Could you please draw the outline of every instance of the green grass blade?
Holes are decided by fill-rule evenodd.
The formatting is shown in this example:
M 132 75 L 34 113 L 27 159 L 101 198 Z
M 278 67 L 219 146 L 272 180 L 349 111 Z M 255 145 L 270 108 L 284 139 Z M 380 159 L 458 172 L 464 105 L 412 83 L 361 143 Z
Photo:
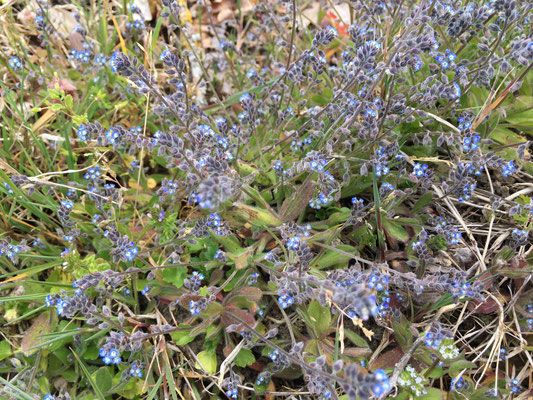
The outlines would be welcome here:
M 4 386 L 10 389 L 15 393 L 11 393 L 18 399 L 31 400 L 36 400 L 28 394 L 21 390 L 15 386 L 10 382 L 1 377 L 0 378 L 0 382 L 4 384 Z
M 163 375 L 161 375 L 148 395 L 149 396 L 145 399 L 147 400 L 151 400 L 154 399 L 155 395 L 156 395 L 157 391 L 161 385 L 163 380 Z
M 97 396 L 100 400 L 105 400 L 105 398 L 101 390 L 98 386 L 94 381 L 84 362 L 80 359 L 76 352 L 72 349 L 71 350 L 81 368 L 83 373 L 86 377 L 89 383 L 94 390 Z

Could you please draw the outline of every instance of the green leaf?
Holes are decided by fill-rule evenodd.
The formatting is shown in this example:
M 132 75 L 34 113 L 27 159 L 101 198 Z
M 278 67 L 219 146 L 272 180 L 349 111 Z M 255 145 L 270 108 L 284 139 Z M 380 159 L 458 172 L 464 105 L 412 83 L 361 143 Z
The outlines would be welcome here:
M 75 370 L 69 369 L 62 371 L 62 377 L 64 377 L 67 381 L 72 382 L 77 382 L 79 378 L 79 374 Z
M 241 245 L 237 238 L 232 235 L 224 236 L 219 235 L 211 234 L 211 237 L 215 239 L 219 244 L 223 246 L 226 252 L 229 252 L 234 253 L 240 250 L 242 246 Z
M 409 393 L 405 391 L 401 391 L 396 397 L 393 398 L 396 400 L 405 400 L 409 399 L 410 394 Z
M 219 315 L 223 312 L 224 308 L 223 307 L 220 303 L 215 302 L 210 304 L 209 304 L 205 310 L 201 311 L 201 316 L 204 317 L 218 316 Z
M 170 390 L 173 400 L 178 400 L 174 379 L 171 367 L 169 363 L 168 357 L 165 357 L 165 372 L 166 378 L 165 380 Z
M 421 196 L 418 200 L 413 206 L 411 214 L 415 216 L 420 213 L 427 204 L 429 204 L 432 199 L 433 193 L 429 192 Z
M 449 368 L 448 373 L 452 377 L 457 375 L 460 371 L 467 369 L 476 368 L 476 364 L 470 361 L 464 360 L 459 360 L 452 363 Z
M 252 255 L 253 255 L 254 251 L 253 247 L 249 247 L 247 248 L 238 250 L 236 253 L 228 253 L 227 255 L 229 259 L 234 261 L 237 270 L 241 270 L 246 268 L 249 264 L 249 260 Z
M 184 345 L 189 343 L 193 341 L 196 336 L 191 334 L 192 327 L 191 329 L 171 332 L 171 335 L 173 339 L 177 345 Z M 185 325 L 180 323 L 178 327 L 185 327 Z
M 49 107 L 50 110 L 55 111 L 59 111 L 65 108 L 64 107 L 62 104 L 58 103 L 55 103 L 53 104 Z
M 73 99 L 71 95 L 70 94 L 65 97 L 65 104 L 68 109 L 72 109 L 73 105 Z
M 310 301 L 310 303 L 307 310 L 309 315 L 311 325 L 314 329 L 319 339 L 320 338 L 325 338 L 329 331 L 331 319 L 331 314 L 329 308 L 321 306 L 317 300 Z
M 426 388 L 428 394 L 418 397 L 417 396 L 417 400 L 440 400 L 444 399 L 444 393 L 440 390 L 436 388 Z
M 340 267 L 352 259 L 352 257 L 334 250 L 327 249 L 317 260 L 313 262 L 313 266 L 319 269 L 327 268 L 331 266 L 335 266 Z M 355 247 L 348 245 L 340 244 L 334 247 L 338 249 L 343 251 L 343 252 L 356 255 L 357 251 Z
M 48 93 L 51 98 L 57 100 L 60 98 L 59 91 L 55 89 L 48 89 Z
M 187 275 L 187 268 L 182 266 L 174 268 L 165 268 L 162 273 L 163 280 L 168 283 L 172 284 L 178 288 L 182 287 L 185 279 Z
M 279 217 L 272 212 L 262 209 L 244 204 L 245 203 L 235 203 L 234 206 L 235 209 L 239 215 L 250 223 L 256 226 L 258 221 L 260 226 L 264 224 L 268 225 L 277 226 L 281 225 L 281 221 Z
M 498 126 L 490 133 L 489 138 L 501 144 L 505 145 L 523 142 L 525 139 L 511 130 L 502 126 Z
M 439 378 L 445 375 L 447 373 L 440 367 L 435 367 L 430 373 L 428 376 L 430 378 Z M 423 372 L 425 374 L 427 370 L 426 368 Z
M 382 218 L 382 225 L 385 230 L 392 236 L 396 239 L 400 240 L 405 242 L 405 241 L 409 240 L 409 236 L 405 229 L 404 230 L 403 226 L 398 223 L 393 221 L 386 218 Z
M 250 349 L 241 349 L 237 355 L 234 360 L 234 363 L 239 367 L 246 367 L 253 364 L 255 361 L 255 357 Z
M 360 347 L 369 347 L 368 343 L 367 342 L 364 338 L 350 330 L 346 329 L 344 331 L 345 336 L 353 343 L 357 346 Z
M 112 377 L 110 373 L 110 369 L 107 367 L 100 367 L 96 372 L 92 374 L 95 384 L 99 387 L 102 392 L 106 392 L 110 390 L 112 386 Z
M 5 340 L 0 342 L 0 361 L 8 357 L 12 354 L 12 352 L 10 344 L 6 341 Z
M 409 322 L 403 317 L 402 320 L 397 322 L 392 322 L 392 327 L 394 331 L 396 339 L 402 350 L 411 345 L 412 339 L 412 334 L 409 329 Z
M 201 364 L 201 366 L 197 362 L 195 367 L 198 369 L 202 369 L 202 365 L 205 370 L 205 371 L 210 374 L 214 374 L 216 372 L 217 368 L 217 360 L 216 353 L 212 352 L 202 351 L 196 355 L 198 359 Z
M 76 115 L 72 116 L 73 125 L 78 126 L 81 124 L 88 122 L 87 114 L 84 114 L 80 115 Z
M 29 356 L 37 351 L 37 346 L 43 342 L 42 335 L 50 332 L 51 328 L 50 319 L 51 321 L 50 312 L 48 311 L 41 314 L 33 320 L 31 327 L 27 329 L 21 342 L 21 350 L 23 351 L 24 355 Z

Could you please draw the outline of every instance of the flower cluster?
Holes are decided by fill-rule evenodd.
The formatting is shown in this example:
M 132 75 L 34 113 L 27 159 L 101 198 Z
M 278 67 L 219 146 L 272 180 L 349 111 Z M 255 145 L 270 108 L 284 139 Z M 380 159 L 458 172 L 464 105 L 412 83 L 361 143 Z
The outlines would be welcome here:
M 14 70 L 21 70 L 22 68 L 22 64 L 19 58 L 17 57 L 11 57 L 8 64 Z
M 201 7 L 190 12 L 178 1 L 164 0 L 160 18 L 148 29 L 149 13 L 132 4 L 91 12 L 72 4 L 73 30 L 65 33 L 56 8 L 38 0 L 35 7 L 16 11 L 22 21 L 32 15 L 48 61 L 36 66 L 34 40 L 14 40 L 5 50 L 3 155 L 6 160 L 2 204 L 7 229 L 0 243 L 6 286 L 17 300 L 32 297 L 41 290 L 45 305 L 61 319 L 57 331 L 74 324 L 81 329 L 73 338 L 74 346 L 85 340 L 100 352 L 99 363 L 109 367 L 117 397 L 129 378 L 142 378 L 156 370 L 141 363 L 161 351 L 159 334 L 169 341 L 168 351 L 191 341 L 197 363 L 212 368 L 214 350 L 237 351 L 221 365 L 219 386 L 229 399 L 248 398 L 250 386 L 238 368 L 263 368 L 255 380 L 257 395 L 273 382 L 278 389 L 281 370 L 299 368 L 310 394 L 325 400 L 346 394 L 350 400 L 386 397 L 397 382 L 398 396 L 423 397 L 429 369 L 472 357 L 471 352 L 461 352 L 451 330 L 435 323 L 430 327 L 412 323 L 421 316 L 428 322 L 439 308 L 470 299 L 488 309 L 483 293 L 528 293 L 521 276 L 530 241 L 529 229 L 533 206 L 526 189 L 517 193 L 514 183 L 527 181 L 530 142 L 523 131 L 529 108 L 524 106 L 533 59 L 530 2 L 522 0 L 398 2 L 346 2 L 353 23 L 349 27 L 327 7 L 311 32 L 298 1 L 260 2 L 237 18 L 226 18 L 233 10 Z M 380 336 L 384 327 L 406 352 L 417 335 L 425 346 L 411 354 L 410 365 L 390 380 L 383 370 L 363 371 L 368 359 L 345 365 L 343 361 L 328 362 L 331 331 L 340 323 L 348 333 L 362 324 Z M 505 309 L 520 311 L 522 332 L 504 337 L 512 358 L 504 348 L 496 355 L 514 372 L 517 336 L 533 326 L 532 307 L 518 300 Z M 473 374 L 466 367 L 459 377 L 451 367 L 442 369 L 443 379 L 432 383 L 456 391 L 470 389 Z M 5 318 L 18 323 L 41 311 L 15 302 L 6 306 Z M 494 332 L 494 323 L 475 336 L 463 335 L 468 323 L 456 327 L 467 346 Z M 298 342 L 285 351 L 292 327 L 278 326 L 279 314 L 298 327 Z M 31 140 L 17 125 L 22 110 L 24 126 L 39 134 Z M 475 279 L 474 272 L 492 265 L 490 279 Z M 208 31 L 191 29 L 202 16 L 208 15 Z M 72 289 L 48 292 L 47 287 L 72 281 Z M 27 232 L 41 236 L 30 248 L 23 237 Z M 147 57 L 139 43 L 149 43 L 157 57 Z M 58 85 L 58 76 L 68 76 L 73 85 Z M 493 250 L 473 253 L 486 240 Z M 517 393 L 521 386 L 512 380 L 508 390 Z M 164 325 L 154 325 L 153 315 L 164 317 Z M 45 400 L 63 400 L 63 395 L 48 394 Z M 58 387 L 49 370 L 46 377 L 52 387 Z M 476 218 L 488 217 L 488 231 Z M 476 226 L 466 239 L 462 228 Z M 80 382 L 68 382 L 72 394 Z M 365 339 L 347 336 L 356 343 Z M 513 268 L 498 268 L 508 262 Z
M 230 377 L 227 378 L 223 380 L 222 385 L 222 386 L 227 388 L 225 393 L 228 398 L 233 399 L 237 399 L 239 391 L 238 392 L 238 387 L 241 383 L 241 378 L 231 370 L 230 373 Z
M 453 391 L 460 391 L 465 389 L 469 387 L 469 384 L 462 376 L 458 378 L 452 378 L 452 380 L 450 384 L 450 390 Z
M 345 369 L 345 376 L 348 381 L 342 385 L 350 400 L 354 400 L 358 397 L 365 400 L 369 399 L 373 395 L 379 397 L 385 393 L 389 392 L 391 388 L 389 378 L 382 369 L 378 369 L 373 372 L 366 375 L 362 374 L 357 364 L 348 364 Z
M 407 390 L 415 396 L 420 397 L 428 393 L 424 386 L 426 380 L 423 375 L 419 374 L 410 364 L 401 373 L 398 379 L 398 384 Z
M 439 323 L 434 323 L 431 328 L 429 332 L 426 333 L 424 342 L 426 346 L 430 348 L 435 350 L 439 350 L 445 338 L 446 339 L 453 339 L 453 334 L 450 330 L 443 328 Z
M 434 220 L 435 225 L 436 224 L 435 228 L 438 234 L 440 234 L 446 241 L 450 245 L 456 245 L 460 242 L 462 235 L 458 227 L 451 224 L 446 221 L 443 217 L 438 217 L 440 218 Z
M 122 261 L 134 261 L 136 256 L 139 252 L 138 248 L 132 240 L 126 235 L 122 235 L 117 231 L 115 227 L 112 226 L 103 232 L 103 236 L 110 240 L 114 246 L 110 253 L 115 261 L 121 260 Z
M 515 394 L 523 390 L 522 386 L 520 385 L 520 381 L 517 379 L 513 379 L 509 381 L 507 385 L 510 389 L 512 393 L 516 393 Z
M 133 362 L 130 368 L 129 373 L 132 377 L 142 378 L 143 376 L 142 368 L 142 364 L 135 362 Z
M 201 286 L 203 284 L 201 283 L 205 278 L 205 276 L 197 271 L 193 271 L 192 276 L 185 279 L 184 282 L 184 287 L 185 287 L 193 292 L 197 292 Z
M 25 240 L 22 240 L 19 244 L 15 244 L 4 239 L 0 239 L 0 256 L 4 255 L 14 264 L 18 264 L 19 260 L 18 254 L 28 252 L 31 248 L 27 245 Z
M 117 349 L 111 349 L 109 350 L 103 347 L 99 349 L 99 355 L 102 359 L 102 360 L 106 365 L 115 364 L 119 365 L 122 361 L 122 360 L 119 353 Z
M 513 242 L 513 247 L 517 247 L 524 246 L 528 243 L 529 237 L 529 232 L 524 229 L 520 229 L 514 228 L 511 233 L 511 237 Z

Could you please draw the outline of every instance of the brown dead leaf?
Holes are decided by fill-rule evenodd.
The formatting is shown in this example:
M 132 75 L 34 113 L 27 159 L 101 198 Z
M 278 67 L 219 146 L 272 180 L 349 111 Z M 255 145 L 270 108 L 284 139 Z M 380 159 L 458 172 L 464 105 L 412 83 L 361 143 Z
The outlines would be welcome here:
M 28 4 L 26 7 L 17 14 L 17 19 L 24 25 L 28 25 L 32 23 L 36 16 L 36 14 L 31 8 Z
M 48 10 L 48 16 L 53 26 L 61 33 L 66 36 L 70 34 L 75 28 L 79 23 L 74 16 L 76 9 L 73 5 L 55 5 Z
M 281 208 L 280 217 L 283 222 L 291 221 L 297 218 L 307 206 L 310 200 L 314 195 L 316 183 L 310 179 L 311 175 L 309 175 L 302 185 L 288 198 L 284 201 Z
M 371 340 L 374 334 L 374 332 L 364 327 L 363 322 L 363 320 L 358 318 L 353 318 L 352 321 L 354 324 L 360 327 L 366 337 L 370 340 Z
M 32 127 L 32 131 L 36 134 L 38 134 L 41 129 L 42 128 L 51 120 L 55 117 L 56 112 L 49 109 L 36 121 Z
M 247 330 L 246 326 L 242 325 L 239 321 L 242 321 L 249 326 L 254 327 L 255 325 L 255 320 L 253 316 L 250 312 L 234 307 L 230 306 L 226 306 L 221 316 L 222 322 L 227 326 L 235 324 L 239 325 L 238 331 L 243 330 Z
M 133 179 L 129 179 L 128 183 L 129 187 L 130 187 L 137 190 L 141 190 L 143 189 L 142 186 L 138 185 L 136 180 L 132 178 Z M 147 181 L 147 187 L 150 189 L 152 189 L 156 187 L 157 186 L 157 182 L 152 178 L 149 178 Z
M 345 348 L 342 354 L 345 355 L 355 357 L 364 357 L 369 356 L 372 352 L 373 351 L 369 348 L 355 347 L 351 348 Z
M 239 12 L 239 8 L 236 0 L 216 0 L 212 2 L 211 9 L 211 15 L 213 16 L 217 23 L 220 23 L 233 18 L 238 18 Z M 253 11 L 254 5 L 251 0 L 242 0 L 240 6 L 240 11 L 244 17 L 249 14 Z
M 33 322 L 32 326 L 25 333 L 21 343 L 21 350 L 25 356 L 29 356 L 38 350 L 33 348 L 43 341 L 41 337 L 44 334 L 50 332 L 50 319 L 51 315 L 48 311 L 39 315 Z
M 372 364 L 371 369 L 373 370 L 378 369 L 389 368 L 394 365 L 398 363 L 404 354 L 404 353 L 399 346 L 395 348 L 386 352 L 376 359 Z
M 467 308 L 475 313 L 490 314 L 497 311 L 499 308 L 498 302 L 492 297 L 488 297 L 485 301 L 482 302 L 478 300 L 471 300 L 468 304 Z M 501 305 L 506 304 L 509 299 L 509 296 L 498 295 L 498 299 Z
M 140 11 L 144 21 L 151 21 L 153 17 L 152 9 L 156 6 L 155 1 L 143 0 L 134 0 L 133 5 L 137 7 Z

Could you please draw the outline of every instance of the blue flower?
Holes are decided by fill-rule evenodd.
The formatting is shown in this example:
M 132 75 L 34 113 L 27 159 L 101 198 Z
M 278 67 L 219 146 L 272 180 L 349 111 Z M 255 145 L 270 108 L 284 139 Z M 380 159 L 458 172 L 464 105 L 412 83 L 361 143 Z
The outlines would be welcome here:
M 105 135 L 109 144 L 113 145 L 117 144 L 120 137 L 120 133 L 119 130 L 114 127 L 110 127 L 108 131 L 106 131 Z
M 220 249 L 218 249 L 215 253 L 213 257 L 214 260 L 221 262 L 225 262 L 226 260 L 226 253 Z M 202 274 L 202 278 L 203 280 L 203 276 Z
M 145 286 L 142 290 L 141 293 L 146 296 L 148 295 L 153 288 L 154 287 L 149 286 Z
M 309 202 L 309 206 L 312 208 L 316 209 L 320 209 L 322 206 L 327 204 L 333 200 L 333 197 L 332 197 L 321 192 L 318 192 L 318 197 L 312 198 Z
M 114 364 L 118 365 L 123 361 L 120 357 L 119 351 L 116 349 L 107 350 L 103 347 L 99 349 L 99 355 L 103 360 L 103 362 L 107 365 Z
M 414 57 L 415 61 L 413 68 L 416 70 L 414 71 L 418 71 L 420 70 L 422 66 L 422 62 L 419 57 L 415 55 Z
M 47 307 L 52 307 L 56 305 L 57 303 L 57 299 L 53 297 L 53 296 L 49 294 L 45 299 L 45 303 Z
M 512 379 L 508 384 L 508 386 L 511 390 L 514 393 L 518 393 L 522 388 L 518 379 Z
M 143 374 L 142 371 L 141 366 L 134 362 L 131 367 L 129 371 L 131 376 L 139 378 L 142 378 Z
M 135 258 L 139 251 L 137 247 L 135 246 L 134 246 L 127 249 L 125 250 L 123 254 L 127 261 L 134 261 Z
M 59 300 L 56 304 L 56 311 L 59 316 L 60 316 L 64 313 L 65 309 L 68 305 L 66 301 L 64 300 Z
M 19 58 L 15 57 L 12 57 L 9 61 L 9 65 L 12 69 L 17 70 L 21 70 L 22 68 L 22 64 Z
M 226 395 L 231 398 L 236 399 L 238 398 L 238 389 L 236 388 L 234 388 L 226 391 Z
M 258 76 L 257 72 L 254 68 L 250 68 L 250 70 L 248 71 L 246 75 L 248 79 L 251 79 Z
M 87 142 L 87 138 L 88 132 L 87 127 L 83 124 L 82 124 L 78 127 L 77 131 L 77 135 L 80 140 L 85 143 Z
M 414 166 L 413 174 L 415 175 L 419 178 L 424 177 L 428 168 L 429 167 L 425 164 L 421 165 L 420 163 L 416 163 Z
M 105 53 L 100 53 L 96 55 L 94 59 L 94 62 L 96 65 L 103 66 L 106 64 L 106 58 L 104 54 Z
M 198 301 L 190 300 L 189 304 L 189 308 L 192 315 L 199 315 L 201 311 L 205 309 L 206 307 L 206 302 L 201 300 Z
M 5 182 L 3 183 L 6 189 L 9 194 L 13 194 L 14 193 L 10 186 Z
M 72 210 L 74 205 L 73 201 L 65 200 L 60 202 L 61 206 L 67 210 Z
M 86 173 L 84 175 L 84 179 L 89 180 L 96 180 L 100 178 L 101 176 L 101 172 L 99 166 L 95 166 L 88 169 Z
M 516 171 L 516 169 L 512 160 L 511 159 L 502 169 L 502 175 L 503 177 L 507 177 L 510 175 L 514 174 Z
M 377 396 L 379 397 L 380 396 L 384 393 L 390 390 L 391 386 L 390 385 L 389 378 L 386 374 L 384 370 L 380 369 L 377 369 L 374 373 L 373 375 L 374 379 L 378 381 L 372 388 L 373 393 Z
M 265 377 L 266 376 L 260 374 L 257 379 L 255 383 L 258 386 L 264 383 L 268 383 L 269 381 L 269 379 Z
M 287 243 L 287 248 L 290 250 L 297 250 L 301 247 L 300 246 L 306 243 L 304 239 L 303 241 L 302 238 L 298 236 L 290 237 Z
M 478 135 L 474 135 L 471 137 L 465 137 L 463 140 L 463 151 L 468 152 L 476 150 L 480 147 L 479 146 L 478 144 L 480 140 L 480 136 Z
M 451 382 L 450 389 L 452 391 L 461 390 L 465 385 L 465 381 L 463 377 L 458 378 L 460 379 L 454 378 L 453 378 Z
M 242 104 L 244 102 L 252 99 L 250 94 L 246 92 L 245 94 L 244 92 L 244 94 L 240 96 L 239 100 Z
M 291 306 L 294 302 L 294 300 L 292 296 L 286 295 L 282 295 L 278 298 L 278 302 L 283 309 L 285 309 Z

